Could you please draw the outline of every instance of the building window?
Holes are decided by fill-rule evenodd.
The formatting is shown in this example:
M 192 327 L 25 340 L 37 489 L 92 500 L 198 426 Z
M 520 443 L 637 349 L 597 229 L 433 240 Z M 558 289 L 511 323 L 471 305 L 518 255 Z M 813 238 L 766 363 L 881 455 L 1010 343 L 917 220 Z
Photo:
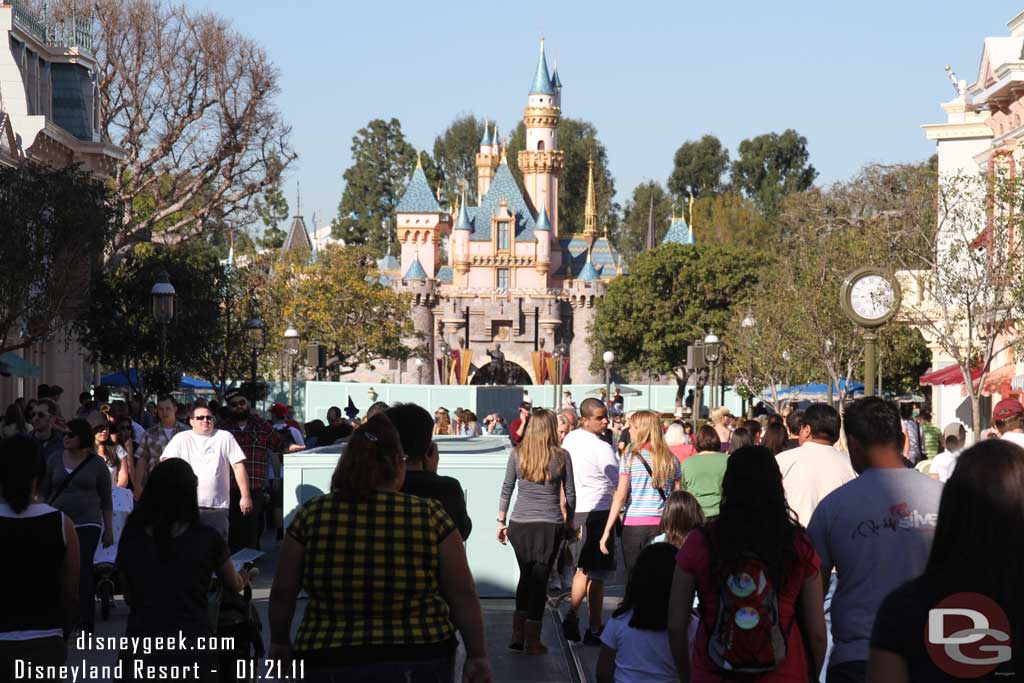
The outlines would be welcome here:
M 538 151 L 544 151 L 545 147 L 544 141 L 540 140 L 539 142 L 538 140 L 538 148 L 537 146 Z
M 508 251 L 510 246 L 510 223 L 507 221 L 499 221 L 497 224 L 497 249 L 500 251 Z
M 498 268 L 496 272 L 496 287 L 499 289 L 510 289 L 510 272 L 508 268 Z

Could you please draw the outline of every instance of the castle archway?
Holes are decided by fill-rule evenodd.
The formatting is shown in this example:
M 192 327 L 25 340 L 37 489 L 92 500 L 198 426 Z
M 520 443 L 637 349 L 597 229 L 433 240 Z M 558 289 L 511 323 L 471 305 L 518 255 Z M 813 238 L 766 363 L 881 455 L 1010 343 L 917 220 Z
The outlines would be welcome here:
M 492 361 L 481 367 L 476 371 L 470 380 L 470 385 L 533 385 L 532 380 L 528 372 L 521 366 L 513 362 L 506 360 L 500 365 Z

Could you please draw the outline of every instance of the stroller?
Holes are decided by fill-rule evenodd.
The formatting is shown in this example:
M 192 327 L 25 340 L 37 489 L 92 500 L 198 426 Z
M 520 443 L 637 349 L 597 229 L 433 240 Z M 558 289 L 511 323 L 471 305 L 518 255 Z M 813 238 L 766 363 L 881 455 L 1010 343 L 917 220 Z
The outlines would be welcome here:
M 100 599 L 101 614 L 103 621 L 109 619 L 115 595 L 122 593 L 119 574 L 115 566 L 119 541 L 128 517 L 134 506 L 134 496 L 130 490 L 115 486 L 112 490 L 113 512 L 113 526 L 114 544 L 106 548 L 98 544 L 94 557 L 93 575 L 95 596 Z
M 258 680 L 264 651 L 263 626 L 259 614 L 252 602 L 252 585 L 246 585 L 241 594 L 225 591 L 216 577 L 211 585 L 209 597 L 210 615 L 217 638 L 232 638 L 234 649 L 223 649 L 218 651 L 218 664 L 219 680 L 223 683 Z M 252 579 L 258 574 L 258 570 L 253 570 L 255 559 L 234 563 L 249 572 Z M 240 667 L 238 662 L 256 662 L 254 667 Z M 233 560 L 250 551 L 243 551 L 234 555 Z M 245 671 L 245 676 L 237 675 Z

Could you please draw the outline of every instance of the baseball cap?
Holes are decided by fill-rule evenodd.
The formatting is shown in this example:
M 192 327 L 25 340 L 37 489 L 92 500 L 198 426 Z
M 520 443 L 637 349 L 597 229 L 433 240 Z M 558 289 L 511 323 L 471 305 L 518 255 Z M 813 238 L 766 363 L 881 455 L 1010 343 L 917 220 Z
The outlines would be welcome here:
M 285 417 L 288 412 L 288 406 L 281 403 L 275 403 L 270 409 L 271 414 L 277 417 Z
M 228 402 L 237 397 L 247 398 L 244 394 L 240 388 L 233 388 L 224 393 L 224 400 Z
M 955 437 L 958 439 L 962 440 L 966 434 L 966 430 L 963 424 L 958 422 L 954 422 L 947 425 L 943 430 L 942 434 L 943 440 L 951 436 Z
M 1005 398 L 998 402 L 994 408 L 992 416 L 994 420 L 1005 420 L 1017 416 L 1024 415 L 1024 406 L 1016 398 Z

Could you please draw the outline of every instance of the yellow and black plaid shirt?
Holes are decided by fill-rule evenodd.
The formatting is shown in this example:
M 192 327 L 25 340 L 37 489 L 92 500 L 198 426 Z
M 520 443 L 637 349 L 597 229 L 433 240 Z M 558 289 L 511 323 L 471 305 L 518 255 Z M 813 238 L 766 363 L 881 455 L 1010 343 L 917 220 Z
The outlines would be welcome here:
M 438 501 L 393 492 L 377 492 L 364 502 L 348 502 L 336 494 L 323 495 L 304 504 L 290 525 L 288 533 L 304 547 L 303 585 L 310 599 L 296 639 L 295 649 L 306 652 L 341 647 L 385 645 L 426 645 L 450 640 L 454 635 L 447 604 L 440 594 L 438 580 L 440 543 L 457 528 Z

